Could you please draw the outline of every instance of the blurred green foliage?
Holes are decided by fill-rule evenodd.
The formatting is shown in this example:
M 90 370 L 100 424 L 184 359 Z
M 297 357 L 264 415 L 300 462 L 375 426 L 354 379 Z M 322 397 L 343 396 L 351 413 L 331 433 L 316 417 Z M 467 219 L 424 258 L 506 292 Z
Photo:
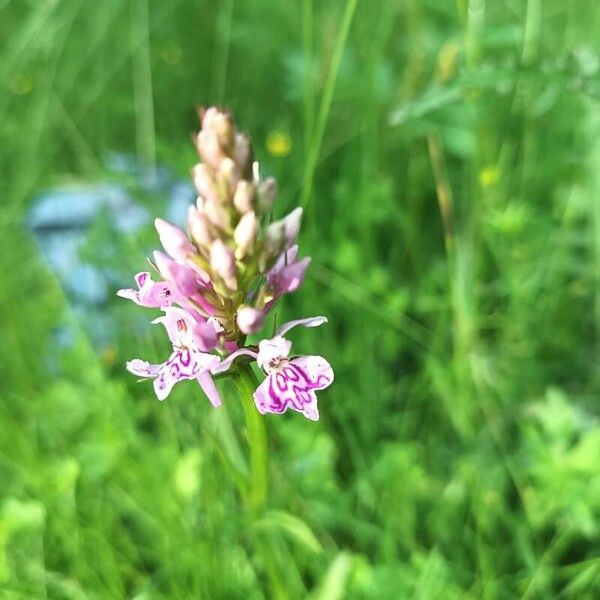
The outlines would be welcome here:
M 13 598 L 366 598 L 597 598 L 600 587 L 600 430 L 598 426 L 600 299 L 600 8 L 587 0 L 416 0 L 252 2 L 189 0 L 5 0 L 0 2 L 0 341 L 0 597 Z M 180 385 L 166 404 L 154 401 L 150 385 L 138 385 L 122 366 L 132 356 L 154 359 L 168 351 L 160 332 L 138 327 L 141 309 L 113 299 L 107 308 L 120 325 L 114 344 L 96 351 L 21 222 L 35 192 L 64 181 L 99 181 L 106 177 L 104 158 L 108 151 L 134 152 L 145 162 L 166 164 L 186 178 L 195 159 L 187 135 L 196 128 L 195 104 L 224 103 L 252 136 L 263 170 L 279 178 L 281 214 L 303 198 L 307 212 L 300 245 L 315 261 L 302 291 L 283 301 L 281 318 L 327 314 L 331 323 L 320 330 L 294 333 L 296 350 L 326 355 L 336 370 L 336 385 L 320 395 L 321 421 L 315 425 L 294 414 L 267 418 L 272 459 L 269 510 L 257 523 L 247 520 L 220 456 L 242 463 L 243 421 L 235 395 L 225 383 L 226 408 L 215 412 L 194 385 Z M 116 239 L 99 224 L 85 252 L 102 258 L 103 246 L 117 244 L 131 274 L 145 266 L 140 239 Z M 54 332 L 67 322 L 79 331 L 70 348 L 56 349 Z M 266 533 L 271 563 L 254 554 L 252 539 Z

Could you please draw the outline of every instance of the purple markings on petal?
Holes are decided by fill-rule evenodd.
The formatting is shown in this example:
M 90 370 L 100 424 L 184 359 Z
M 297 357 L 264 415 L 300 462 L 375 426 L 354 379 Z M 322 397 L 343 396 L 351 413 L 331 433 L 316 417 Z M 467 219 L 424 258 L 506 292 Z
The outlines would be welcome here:
M 284 412 L 289 408 L 301 413 L 311 420 L 318 420 L 319 416 L 315 391 L 326 388 L 332 383 L 334 376 L 330 365 L 325 359 L 319 356 L 305 356 L 292 359 L 282 370 L 271 373 L 257 389 L 254 395 L 254 399 L 258 410 L 263 414 L 268 412 L 280 414 Z
M 221 360 L 215 355 L 204 353 L 192 348 L 176 348 L 167 361 L 159 365 L 154 365 L 142 360 L 136 359 L 127 363 L 127 369 L 134 374 L 143 377 L 154 378 L 154 389 L 159 400 L 165 400 L 175 384 L 183 380 L 198 379 L 204 389 L 208 389 L 207 394 L 212 403 L 217 405 L 218 393 L 210 387 L 210 383 L 202 375 L 207 374 Z
M 334 379 L 334 372 L 330 365 L 323 357 L 311 355 L 312 356 L 302 356 L 294 358 L 290 362 L 290 367 L 296 370 L 306 383 L 313 389 L 321 390 L 331 385 Z
M 176 350 L 164 364 L 154 382 L 154 386 L 156 394 L 159 400 L 164 400 L 169 394 L 173 386 L 180 381 L 185 380 L 196 379 L 201 373 L 206 371 L 205 365 L 203 365 L 202 357 L 202 353 L 195 352 L 185 348 L 186 349 Z M 218 360 L 214 355 L 212 358 Z
M 150 274 L 147 272 L 141 272 L 137 274 L 136 274 L 134 278 L 138 287 L 139 288 L 144 287 L 143 286 L 146 281 L 146 280 L 150 278 Z

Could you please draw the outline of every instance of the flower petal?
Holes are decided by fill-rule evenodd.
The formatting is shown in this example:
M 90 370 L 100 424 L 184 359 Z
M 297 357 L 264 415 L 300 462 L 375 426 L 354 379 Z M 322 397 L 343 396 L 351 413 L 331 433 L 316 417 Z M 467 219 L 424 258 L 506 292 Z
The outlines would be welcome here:
M 150 363 L 146 361 L 139 359 L 134 359 L 127 362 L 126 365 L 127 370 L 131 372 L 131 373 L 140 377 L 149 378 L 157 376 L 163 366 L 162 364 L 156 365 Z
M 314 389 L 319 390 L 324 389 L 330 385 L 334 379 L 334 372 L 327 360 L 320 356 L 310 355 L 308 356 L 300 356 L 295 358 L 290 361 L 290 365 L 297 371 L 308 385 Z
M 154 386 L 155 392 L 159 400 L 164 400 L 169 394 L 173 386 L 180 381 L 194 379 L 214 366 L 219 359 L 213 355 L 203 353 L 185 348 L 174 350 L 169 358 L 162 366 L 154 381 Z
M 240 348 L 242 349 L 237 350 L 232 353 L 213 368 L 211 370 L 211 374 L 217 374 L 222 373 L 228 370 L 231 366 L 234 360 L 240 356 L 245 355 L 251 356 L 256 359 L 258 355 L 257 353 L 249 349 L 245 348 Z
M 134 278 L 138 287 L 139 288 L 143 287 L 146 281 L 151 278 L 150 273 L 148 272 L 141 272 L 136 274 Z
M 125 288 L 123 289 L 119 289 L 116 293 L 116 295 L 122 298 L 127 299 L 139 304 L 139 292 L 133 289 L 129 288 Z
M 311 257 L 306 257 L 298 261 L 294 262 L 282 268 L 276 277 L 275 288 L 276 293 L 287 293 L 292 292 L 298 289 L 302 283 L 304 279 L 306 271 L 311 261 Z
M 221 406 L 221 400 L 220 395 L 211 376 L 210 372 L 205 371 L 198 376 L 197 380 L 203 391 L 206 395 L 214 407 L 218 407 Z
M 161 243 L 166 252 L 175 260 L 185 260 L 190 255 L 196 254 L 197 250 L 190 241 L 185 233 L 180 229 L 171 223 L 162 219 L 156 218 L 154 224 L 160 238 Z
M 270 284 L 273 280 L 281 270 L 283 268 L 295 262 L 297 257 L 299 249 L 297 243 L 285 251 L 280 254 L 275 264 L 267 275 Z
M 130 300 L 139 305 L 146 307 L 166 307 L 171 305 L 171 294 L 169 286 L 166 282 L 153 282 L 149 272 L 142 272 L 135 275 L 135 280 L 139 290 L 129 289 L 122 289 L 117 291 L 117 296 Z
M 257 408 L 262 414 L 269 413 L 283 414 L 288 408 L 301 413 L 311 420 L 318 420 L 319 416 L 316 395 L 310 383 L 305 380 L 299 371 L 290 364 L 282 369 L 272 373 L 259 386 L 253 396 Z
M 260 341 L 258 347 L 259 349 L 257 357 L 257 365 L 262 368 L 269 364 L 273 359 L 280 358 L 285 358 L 289 355 L 292 345 L 290 341 L 278 335 L 274 337 L 275 338 Z
M 278 329 L 277 334 L 278 336 L 282 336 L 286 333 L 293 328 L 297 326 L 311 327 L 315 327 L 327 322 L 329 320 L 324 316 L 318 316 L 316 317 L 308 318 L 296 320 L 291 321 L 284 324 Z
M 177 301 L 184 300 L 192 296 L 198 291 L 199 283 L 198 277 L 195 271 L 190 267 L 172 260 L 159 251 L 154 251 L 154 258 L 156 265 L 161 275 L 171 286 L 172 290 L 177 296 Z

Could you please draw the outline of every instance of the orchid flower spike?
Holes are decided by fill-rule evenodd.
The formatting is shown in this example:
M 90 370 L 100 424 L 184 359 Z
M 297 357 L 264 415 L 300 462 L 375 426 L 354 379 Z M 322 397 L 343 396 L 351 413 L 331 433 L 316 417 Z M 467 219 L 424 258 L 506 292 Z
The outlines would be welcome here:
M 127 369 L 140 377 L 152 379 L 157 397 L 163 401 L 178 381 L 196 379 L 213 404 L 217 407 L 221 402 L 211 374 L 224 373 L 240 355 L 248 355 L 264 371 L 266 378 L 253 394 L 259 412 L 284 413 L 288 408 L 300 412 L 310 419 L 318 419 L 316 391 L 329 386 L 333 380 L 333 372 L 328 362 L 320 356 L 290 356 L 291 342 L 284 337 L 291 328 L 297 326 L 313 327 L 326 322 L 325 316 L 292 321 L 281 327 L 273 338 L 262 340 L 257 346 L 243 347 L 247 335 L 258 333 L 267 322 L 267 318 L 284 294 L 295 292 L 303 283 L 311 257 L 299 257 L 297 242 L 302 219 L 302 207 L 293 208 L 285 217 L 273 220 L 278 185 L 272 177 L 263 178 L 259 163 L 254 158 L 249 136 L 237 129 L 230 113 L 217 107 L 200 109 L 201 130 L 194 139 L 200 162 L 193 167 L 192 176 L 198 195 L 195 205 L 188 207 L 187 231 L 158 217 L 154 224 L 164 251 L 154 251 L 152 263 L 161 279 L 154 282 L 148 272 L 138 273 L 135 278 L 137 289 L 120 289 L 117 294 L 141 306 L 162 309 L 165 313 L 152 322 L 165 326 L 173 350 L 165 362 L 156 365 L 140 359 L 128 361 Z

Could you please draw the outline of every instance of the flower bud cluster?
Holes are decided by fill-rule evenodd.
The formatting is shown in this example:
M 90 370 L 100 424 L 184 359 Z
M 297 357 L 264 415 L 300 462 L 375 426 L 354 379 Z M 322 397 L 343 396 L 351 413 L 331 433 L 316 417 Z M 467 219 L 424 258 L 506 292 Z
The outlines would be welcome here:
M 310 259 L 297 260 L 297 240 L 303 209 L 297 208 L 281 219 L 269 223 L 278 190 L 274 178 L 261 178 L 258 163 L 253 160 L 251 144 L 247 135 L 237 130 L 230 114 L 216 107 L 200 110 L 201 128 L 194 141 L 201 161 L 194 166 L 192 173 L 198 195 L 196 203 L 188 208 L 188 234 L 162 219 L 156 219 L 155 225 L 168 258 L 161 253 L 155 253 L 156 267 L 182 305 L 187 303 L 206 317 L 215 317 L 222 327 L 225 341 L 237 342 L 247 334 L 259 330 L 266 315 L 283 293 L 294 291 L 301 284 Z

